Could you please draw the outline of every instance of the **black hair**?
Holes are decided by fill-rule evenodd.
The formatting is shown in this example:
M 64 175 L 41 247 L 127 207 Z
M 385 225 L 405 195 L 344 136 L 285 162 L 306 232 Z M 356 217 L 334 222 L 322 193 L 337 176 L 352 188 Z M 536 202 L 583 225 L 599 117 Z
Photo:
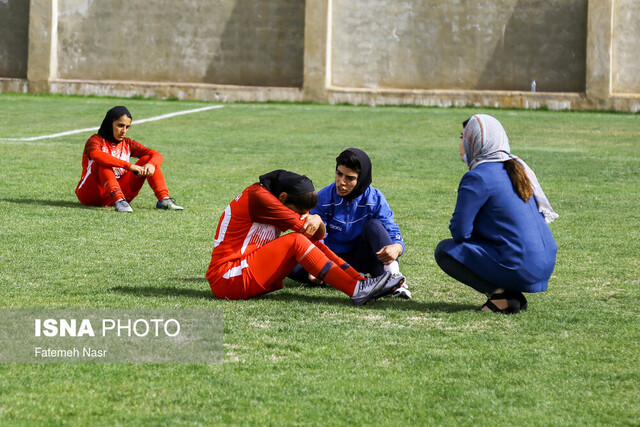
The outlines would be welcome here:
M 344 166 L 350 169 L 359 174 L 360 174 L 362 167 L 359 159 L 355 152 L 350 150 L 345 150 L 339 154 L 339 155 L 336 159 L 336 170 L 338 166 Z
M 314 208 L 318 202 L 318 196 L 315 190 L 313 183 L 307 176 L 284 170 L 279 169 L 260 176 L 259 179 L 260 184 L 268 190 L 275 197 L 279 198 L 281 193 L 286 193 L 287 197 L 282 203 L 286 205 L 291 205 L 297 208 L 301 212 L 307 212 Z
M 311 192 L 302 193 L 296 194 L 287 194 L 287 197 L 283 203 L 283 204 L 288 205 L 292 205 L 296 207 L 299 211 L 303 212 L 307 212 L 315 208 L 318 202 L 318 197 L 317 192 L 313 191 Z

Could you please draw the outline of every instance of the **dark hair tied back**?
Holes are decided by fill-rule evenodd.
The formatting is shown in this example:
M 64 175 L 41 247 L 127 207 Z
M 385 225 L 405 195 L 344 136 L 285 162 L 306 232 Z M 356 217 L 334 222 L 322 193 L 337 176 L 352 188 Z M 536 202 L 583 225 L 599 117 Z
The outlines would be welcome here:
M 514 189 L 520 198 L 526 203 L 533 195 L 533 190 L 531 181 L 527 175 L 524 166 L 514 159 L 511 159 L 504 162 L 504 166 L 512 183 Z

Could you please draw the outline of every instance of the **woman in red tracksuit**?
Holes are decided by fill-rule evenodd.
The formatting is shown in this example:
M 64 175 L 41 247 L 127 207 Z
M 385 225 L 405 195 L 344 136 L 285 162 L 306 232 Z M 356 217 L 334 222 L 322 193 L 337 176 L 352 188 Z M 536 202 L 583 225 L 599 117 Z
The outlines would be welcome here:
M 405 280 L 391 277 L 390 272 L 365 281 L 356 271 L 321 242 L 326 230 L 321 218 L 317 215 L 309 215 L 308 211 L 317 205 L 318 198 L 312 182 L 305 176 L 282 170 L 276 170 L 259 177 L 261 181 L 248 187 L 228 204 L 217 226 L 211 260 L 206 276 L 215 297 L 227 299 L 248 299 L 283 288 L 282 281 L 299 262 L 307 271 L 331 286 L 345 293 L 358 306 L 393 292 Z M 286 229 L 294 232 L 280 236 Z
M 85 145 L 82 163 L 83 169 L 81 178 L 75 191 L 80 203 L 90 206 L 115 206 L 115 210 L 121 212 L 133 212 L 129 202 L 137 196 L 144 182 L 147 180 L 158 200 L 156 205 L 157 209 L 184 210 L 171 199 L 161 169 L 163 158 L 159 152 L 148 148 L 133 140 L 125 137 L 132 123 L 132 115 L 125 106 L 116 106 L 108 111 L 97 134 L 92 135 Z M 140 159 L 134 164 L 128 162 L 131 156 Z

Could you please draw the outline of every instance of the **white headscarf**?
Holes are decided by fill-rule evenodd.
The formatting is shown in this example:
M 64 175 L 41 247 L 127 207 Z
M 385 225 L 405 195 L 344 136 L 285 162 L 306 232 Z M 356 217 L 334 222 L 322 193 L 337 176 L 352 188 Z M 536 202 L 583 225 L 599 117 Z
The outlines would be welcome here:
M 464 150 L 466 155 L 465 162 L 470 170 L 483 163 L 490 162 L 503 162 L 512 159 L 522 164 L 532 184 L 533 196 L 539 210 L 543 215 L 548 224 L 560 216 L 552 208 L 545 195 L 533 170 L 520 158 L 511 154 L 508 137 L 501 123 L 494 117 L 484 114 L 479 114 L 471 117 L 466 124 L 463 135 Z

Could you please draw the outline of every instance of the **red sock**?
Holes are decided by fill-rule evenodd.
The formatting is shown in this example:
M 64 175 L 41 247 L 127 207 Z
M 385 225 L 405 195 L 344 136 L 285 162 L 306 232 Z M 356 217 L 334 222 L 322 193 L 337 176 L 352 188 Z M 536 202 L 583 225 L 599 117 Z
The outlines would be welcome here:
M 302 266 L 306 270 L 319 279 L 350 296 L 353 296 L 358 279 L 354 278 L 345 270 L 339 267 L 330 259 L 316 246 L 311 246 L 307 252 L 298 261 Z
M 345 261 L 328 248 L 325 244 L 320 241 L 314 239 L 312 241 L 316 247 L 317 247 L 332 261 L 341 268 L 351 277 L 355 279 L 356 281 L 364 279 L 358 272 Z
M 111 191 L 110 196 L 114 203 L 122 199 L 125 199 L 123 192 L 120 190 L 116 190 L 112 192 Z
M 125 198 L 124 194 L 121 189 L 120 185 L 112 169 L 103 167 L 98 167 L 98 175 L 103 186 L 107 191 L 111 198 L 114 203 L 121 199 Z

